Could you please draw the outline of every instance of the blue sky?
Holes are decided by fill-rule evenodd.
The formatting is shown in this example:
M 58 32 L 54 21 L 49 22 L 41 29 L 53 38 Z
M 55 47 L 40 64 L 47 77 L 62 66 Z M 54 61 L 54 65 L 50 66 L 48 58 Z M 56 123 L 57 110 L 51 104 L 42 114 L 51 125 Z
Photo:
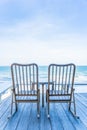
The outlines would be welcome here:
M 80 64 L 83 65 L 87 65 L 87 57 L 86 59 L 87 53 L 87 1 L 85 0 L 2 0 L 4 1 L 0 1 L 0 65 L 9 65 L 14 62 L 23 63 L 29 63 L 34 62 L 40 65 L 47 65 L 51 63 L 68 63 L 72 62 L 78 65 Z

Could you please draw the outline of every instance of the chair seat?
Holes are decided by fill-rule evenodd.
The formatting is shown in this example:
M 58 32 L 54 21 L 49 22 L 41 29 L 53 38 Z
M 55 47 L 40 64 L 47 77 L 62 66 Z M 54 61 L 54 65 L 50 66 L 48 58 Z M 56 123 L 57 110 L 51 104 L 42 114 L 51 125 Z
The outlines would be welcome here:
M 54 90 L 49 90 L 49 96 L 52 96 L 50 95 L 55 96 L 69 96 L 72 95 L 68 92 L 67 94 L 67 91 Z
M 16 96 L 16 100 L 19 101 L 27 101 L 25 102 L 33 100 L 37 100 L 37 96 Z
M 24 91 L 18 91 L 20 92 L 16 93 L 16 96 L 30 96 L 35 95 L 33 96 L 37 95 L 38 91 L 34 90 L 29 90 L 31 91 L 22 90 Z
M 50 95 L 49 100 L 60 101 L 70 101 L 70 96 L 51 96 Z
M 16 95 L 16 100 L 20 100 L 23 101 L 26 100 L 24 101 L 33 100 L 37 100 L 37 91 L 35 90 L 31 90 L 29 91 L 21 91 L 17 94 Z
M 63 94 L 58 92 L 60 91 L 54 90 L 50 90 L 49 93 L 49 100 L 60 101 L 70 101 L 70 94 Z

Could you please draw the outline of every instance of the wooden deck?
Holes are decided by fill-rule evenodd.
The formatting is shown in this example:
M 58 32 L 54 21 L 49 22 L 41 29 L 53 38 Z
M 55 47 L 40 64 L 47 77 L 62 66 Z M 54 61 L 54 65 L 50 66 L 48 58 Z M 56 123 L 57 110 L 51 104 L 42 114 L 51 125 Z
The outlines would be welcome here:
M 75 119 L 72 115 L 68 110 L 67 108 L 67 104 L 61 104 L 57 103 L 53 104 L 50 105 L 50 119 L 47 118 L 46 111 L 46 103 L 44 108 L 41 103 L 40 107 L 40 117 L 38 120 L 37 115 L 37 111 L 36 104 L 34 103 L 23 103 L 18 105 L 18 110 L 10 119 L 6 118 L 9 116 L 10 112 L 10 107 L 11 99 L 10 97 L 6 99 L 0 103 L 0 130 L 87 130 L 87 93 L 83 94 L 78 94 L 80 93 L 76 94 L 75 95 L 76 98 L 77 114 L 80 118 L 81 119 Z

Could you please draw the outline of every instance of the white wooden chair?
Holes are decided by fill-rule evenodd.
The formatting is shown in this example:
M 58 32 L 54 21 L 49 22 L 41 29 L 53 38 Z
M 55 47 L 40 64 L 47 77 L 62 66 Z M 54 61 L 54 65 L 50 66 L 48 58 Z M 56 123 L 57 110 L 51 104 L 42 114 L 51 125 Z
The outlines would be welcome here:
M 40 90 L 38 88 L 38 65 L 36 64 L 19 64 L 15 63 L 11 65 L 12 81 L 12 87 L 13 85 L 12 92 L 12 100 L 11 111 L 11 115 L 13 112 L 12 113 L 13 109 L 13 103 L 15 103 L 16 109 L 17 112 L 17 103 L 22 102 L 32 102 L 37 103 L 37 115 L 39 118 L 40 114 Z
M 69 109 L 74 116 L 77 117 L 76 114 L 76 109 L 75 100 L 74 91 L 75 89 L 73 88 L 74 82 L 75 72 L 75 68 L 76 68 L 74 64 L 68 64 L 62 65 L 54 64 L 50 64 L 48 68 L 48 88 L 46 92 L 46 96 L 47 106 L 48 118 L 49 116 L 49 107 L 50 103 L 54 102 L 55 104 L 56 102 L 63 103 L 68 103 L 69 105 Z M 73 107 L 72 107 L 71 106 L 73 105 Z M 73 108 L 73 112 L 72 109 L 72 108 Z

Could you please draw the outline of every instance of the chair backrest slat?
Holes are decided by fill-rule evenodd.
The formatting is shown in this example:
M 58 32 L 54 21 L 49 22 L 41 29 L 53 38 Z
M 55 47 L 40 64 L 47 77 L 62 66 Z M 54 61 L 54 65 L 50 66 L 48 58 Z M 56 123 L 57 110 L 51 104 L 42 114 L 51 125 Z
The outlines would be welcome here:
M 58 93 L 59 95 L 60 83 L 60 77 L 61 71 L 61 67 L 58 68 L 58 73 L 57 74 L 59 78 L 58 79 Z
M 24 91 L 23 92 L 25 93 L 25 78 L 24 71 L 24 67 L 22 65 L 22 70 L 23 82 L 23 89 Z
M 62 75 L 61 73 L 62 77 L 62 80 L 61 84 L 62 82 L 61 89 L 61 95 L 63 92 L 64 82 L 63 84 L 64 80 L 64 65 L 62 68 Z
M 28 70 L 26 65 L 26 86 L 27 92 L 26 92 L 28 95 Z
M 30 91 L 31 89 L 31 66 L 29 66 L 29 74 L 30 86 Z
M 66 66 L 65 73 L 65 90 L 68 88 L 66 87 L 67 85 L 67 81 L 68 73 L 67 75 L 68 70 L 68 66 Z M 65 92 L 64 90 L 64 95 L 65 93 Z

